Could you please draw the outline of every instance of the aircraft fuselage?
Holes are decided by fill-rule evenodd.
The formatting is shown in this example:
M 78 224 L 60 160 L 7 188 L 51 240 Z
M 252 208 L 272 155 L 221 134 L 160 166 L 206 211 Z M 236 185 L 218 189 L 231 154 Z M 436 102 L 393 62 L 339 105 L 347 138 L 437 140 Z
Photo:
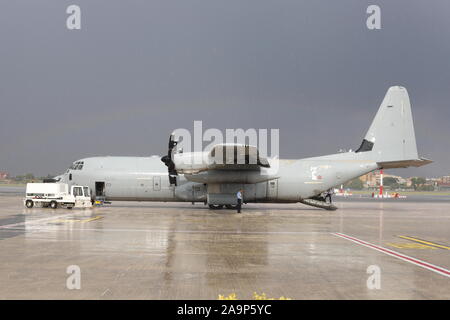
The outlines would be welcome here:
M 145 157 L 107 157 L 83 158 L 74 163 L 82 163 L 82 168 L 75 166 L 62 175 L 62 181 L 69 184 L 86 185 L 90 187 L 93 195 L 103 195 L 107 201 L 164 201 L 207 202 L 211 203 L 214 195 L 224 194 L 233 196 L 240 188 L 244 189 L 244 202 L 294 202 L 317 195 L 330 188 L 344 183 L 378 168 L 377 163 L 366 159 L 358 161 L 346 159 L 345 155 L 342 159 L 327 159 L 327 157 L 320 157 L 295 160 L 279 160 L 279 168 L 275 177 L 267 181 L 252 183 L 205 183 L 190 181 L 189 175 L 179 175 L 177 186 L 170 185 L 166 167 L 161 161 L 159 156 Z M 217 171 L 215 174 L 219 176 L 230 177 L 230 171 L 224 172 Z M 351 153 L 353 159 L 355 154 Z

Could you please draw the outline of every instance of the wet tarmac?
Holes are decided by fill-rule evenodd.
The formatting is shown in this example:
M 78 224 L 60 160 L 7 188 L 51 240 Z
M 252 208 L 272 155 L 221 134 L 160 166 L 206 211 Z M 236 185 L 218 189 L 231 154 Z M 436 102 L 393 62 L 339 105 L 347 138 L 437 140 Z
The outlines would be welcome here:
M 107 206 L 90 209 L 67 209 L 24 208 L 19 194 L 3 194 L 0 198 L 0 299 L 217 299 L 219 295 L 237 294 L 238 299 L 251 299 L 254 292 L 276 298 L 282 296 L 294 299 L 450 299 L 450 201 L 379 201 L 375 199 L 337 200 L 338 210 L 332 212 L 296 204 L 247 204 L 240 216 L 231 210 L 210 210 L 202 204 L 117 202 Z M 80 277 L 73 280 L 74 274 L 66 273 L 74 268 L 69 266 L 79 266 Z M 71 284 L 80 283 L 80 289 L 68 289 L 68 277 Z

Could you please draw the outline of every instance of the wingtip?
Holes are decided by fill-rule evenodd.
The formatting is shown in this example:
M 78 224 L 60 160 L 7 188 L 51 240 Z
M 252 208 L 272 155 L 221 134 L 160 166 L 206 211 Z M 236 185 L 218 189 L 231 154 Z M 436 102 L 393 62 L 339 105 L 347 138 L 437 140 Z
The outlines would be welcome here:
M 422 165 L 426 165 L 434 162 L 433 160 L 422 157 L 420 157 L 420 161 L 424 162 L 423 163 Z

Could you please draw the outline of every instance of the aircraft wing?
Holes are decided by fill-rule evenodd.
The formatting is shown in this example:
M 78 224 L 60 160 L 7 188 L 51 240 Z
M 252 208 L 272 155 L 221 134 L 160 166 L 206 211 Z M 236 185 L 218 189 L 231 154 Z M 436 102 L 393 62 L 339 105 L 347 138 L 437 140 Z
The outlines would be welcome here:
M 244 170 L 255 170 L 261 167 L 269 168 L 270 166 L 269 162 L 266 157 L 260 156 L 258 148 L 253 146 L 238 144 L 218 144 L 213 147 L 208 156 L 209 162 L 208 169 L 221 169 Z
M 175 169 L 178 173 L 193 174 L 211 170 L 259 170 L 261 167 L 266 168 L 271 168 L 267 158 L 260 156 L 258 149 L 254 146 L 239 144 L 217 144 L 208 152 L 197 152 L 177 153 L 173 155 L 173 161 Z

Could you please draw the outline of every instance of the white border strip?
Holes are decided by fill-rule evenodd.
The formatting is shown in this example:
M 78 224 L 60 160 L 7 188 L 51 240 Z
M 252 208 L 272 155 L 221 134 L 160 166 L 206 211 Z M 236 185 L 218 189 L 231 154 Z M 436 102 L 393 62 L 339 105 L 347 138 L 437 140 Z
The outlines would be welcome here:
M 380 246 L 375 245 L 357 238 L 345 234 L 339 233 L 331 233 L 331 234 L 370 248 L 405 261 L 421 267 L 442 275 L 450 278 L 450 270 L 429 263 L 409 256 L 400 253 Z

